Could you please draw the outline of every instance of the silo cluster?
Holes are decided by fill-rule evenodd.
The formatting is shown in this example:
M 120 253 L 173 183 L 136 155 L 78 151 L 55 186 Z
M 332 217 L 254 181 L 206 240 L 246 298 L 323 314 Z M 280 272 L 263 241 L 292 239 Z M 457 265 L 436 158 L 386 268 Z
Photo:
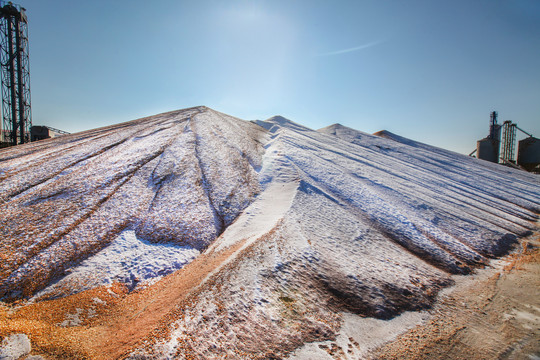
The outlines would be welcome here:
M 476 150 L 477 158 L 491 162 L 505 164 L 514 166 L 519 165 L 524 169 L 531 172 L 540 173 L 540 139 L 533 137 L 532 135 L 520 128 L 516 124 L 509 120 L 500 125 L 497 122 L 497 112 L 493 111 L 490 115 L 490 131 L 487 137 L 478 141 Z M 529 137 L 518 142 L 517 161 L 515 158 L 516 135 L 518 129 Z

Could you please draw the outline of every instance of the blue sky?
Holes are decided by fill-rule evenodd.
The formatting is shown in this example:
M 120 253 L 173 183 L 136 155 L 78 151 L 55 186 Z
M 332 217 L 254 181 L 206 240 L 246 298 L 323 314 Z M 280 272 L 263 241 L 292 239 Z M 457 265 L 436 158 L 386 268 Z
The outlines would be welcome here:
M 263 119 L 279 114 L 312 128 L 317 129 L 337 122 L 370 133 L 385 129 L 406 137 L 463 153 L 473 151 L 477 140 L 487 135 L 490 111 L 497 110 L 501 120 L 510 120 L 540 138 L 540 0 L 369 1 L 272 0 L 268 1 L 213 1 L 65 0 L 61 1 L 18 0 L 26 8 L 29 21 L 31 88 L 34 125 L 47 125 L 72 132 L 103 126 L 175 109 L 203 105 L 245 119 Z

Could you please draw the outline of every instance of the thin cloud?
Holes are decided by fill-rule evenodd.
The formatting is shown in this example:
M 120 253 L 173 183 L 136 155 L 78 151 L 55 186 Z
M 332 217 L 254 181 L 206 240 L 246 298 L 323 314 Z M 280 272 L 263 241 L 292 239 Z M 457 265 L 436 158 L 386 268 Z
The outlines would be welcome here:
M 319 54 L 315 56 L 331 56 L 344 54 L 353 52 L 366 49 L 377 45 L 382 43 L 384 41 L 374 41 L 376 42 L 371 42 L 363 45 L 351 48 L 335 51 Z

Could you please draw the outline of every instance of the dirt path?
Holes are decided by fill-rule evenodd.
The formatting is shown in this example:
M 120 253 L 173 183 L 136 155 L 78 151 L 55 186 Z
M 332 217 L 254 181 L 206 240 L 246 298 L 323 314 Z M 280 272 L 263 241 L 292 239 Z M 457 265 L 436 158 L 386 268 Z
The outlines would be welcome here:
M 163 318 L 183 302 L 192 291 L 202 284 L 207 276 L 222 265 L 242 246 L 244 242 L 240 242 L 222 251 L 203 254 L 183 269 L 165 278 L 153 286 L 141 291 L 127 296 L 104 321 L 104 325 L 92 329 L 85 334 L 80 334 L 83 342 L 89 345 L 91 354 L 97 359 L 115 359 L 120 358 L 124 355 L 134 346 L 162 324 Z
M 494 262 L 494 268 L 483 270 L 476 276 L 459 279 L 455 288 L 444 291 L 440 296 L 440 301 L 431 312 L 433 316 L 428 323 L 412 329 L 372 354 L 372 359 L 428 359 L 432 360 L 455 359 L 522 359 L 533 360 L 540 359 L 540 247 L 540 239 L 538 235 L 534 240 L 524 241 L 521 251 Z

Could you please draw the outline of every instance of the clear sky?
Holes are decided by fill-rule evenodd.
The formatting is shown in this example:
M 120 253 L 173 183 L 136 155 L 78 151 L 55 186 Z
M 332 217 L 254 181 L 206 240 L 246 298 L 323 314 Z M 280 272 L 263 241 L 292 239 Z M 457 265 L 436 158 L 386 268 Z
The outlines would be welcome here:
M 29 21 L 31 90 L 34 125 L 47 125 L 72 132 L 103 126 L 175 109 L 204 105 L 243 119 L 264 119 L 278 114 L 314 129 L 337 123 L 370 133 L 384 129 L 412 139 L 464 153 L 473 151 L 477 140 L 488 135 L 489 112 L 497 109 L 501 121 L 510 120 L 540 138 L 540 0 L 459 0 L 390 1 L 290 0 L 247 1 L 167 0 L 148 1 L 130 0 L 20 0 L 15 2 L 26 8 Z

